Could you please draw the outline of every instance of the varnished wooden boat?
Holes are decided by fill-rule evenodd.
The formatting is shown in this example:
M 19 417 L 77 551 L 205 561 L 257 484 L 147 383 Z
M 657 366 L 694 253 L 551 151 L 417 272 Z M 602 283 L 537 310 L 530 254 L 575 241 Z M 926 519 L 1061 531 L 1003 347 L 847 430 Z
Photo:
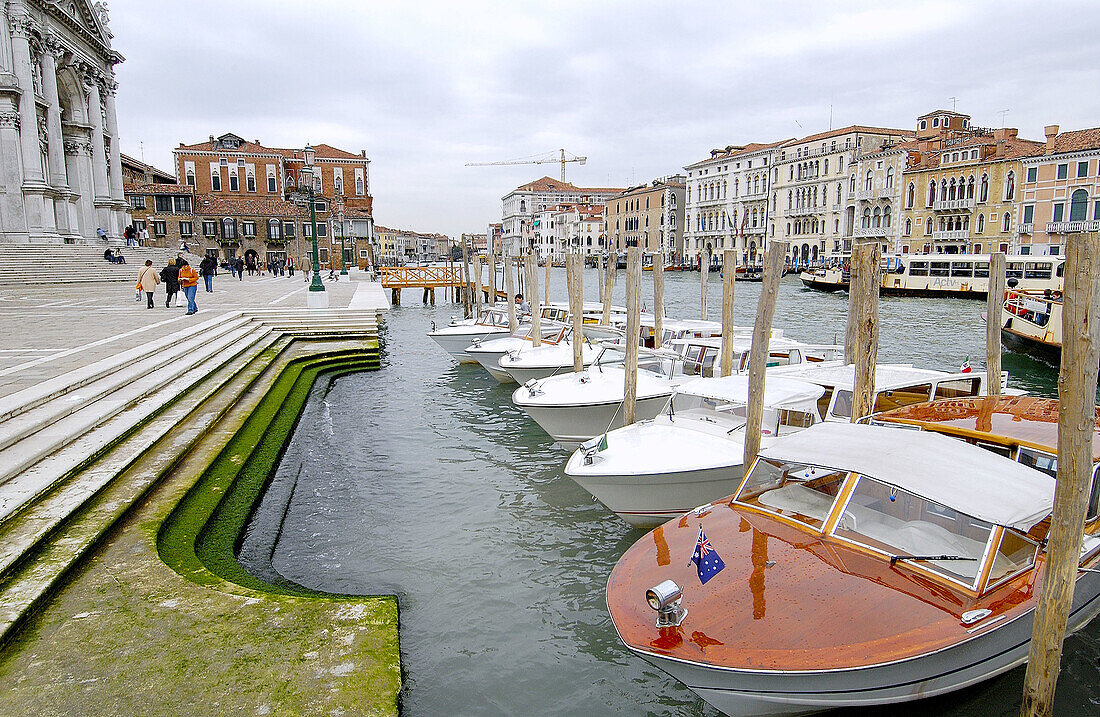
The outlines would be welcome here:
M 632 651 L 674 676 L 720 710 L 731 715 L 794 715 L 839 707 L 891 704 L 952 692 L 1004 672 L 1026 661 L 1045 556 L 1043 544 L 1053 500 L 1054 479 L 1024 458 L 1003 457 L 934 431 L 942 426 L 1007 456 L 1052 455 L 1050 416 L 1057 420 L 1056 402 L 1020 397 L 955 399 L 899 409 L 905 417 L 885 415 L 881 420 L 918 425 L 922 432 L 883 426 L 823 423 L 782 439 L 763 449 L 735 495 L 699 508 L 650 532 L 627 551 L 612 571 L 607 588 L 608 607 L 619 636 Z M 1068 628 L 1078 630 L 1100 611 L 1100 573 L 1080 572 Z M 689 562 L 702 528 L 726 566 L 703 586 Z M 1095 487 L 1081 566 L 1095 569 L 1100 559 Z M 676 604 L 667 579 L 683 590 Z

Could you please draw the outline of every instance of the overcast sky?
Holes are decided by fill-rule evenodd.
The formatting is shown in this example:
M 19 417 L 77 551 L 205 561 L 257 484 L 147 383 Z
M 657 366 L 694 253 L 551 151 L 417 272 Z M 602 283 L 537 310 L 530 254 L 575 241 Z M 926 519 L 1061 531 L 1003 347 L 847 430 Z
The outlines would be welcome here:
M 1086 2 L 689 2 L 486 2 L 206 0 L 172 1 L 110 0 L 114 47 L 127 58 L 118 68 L 121 150 L 170 171 L 173 147 L 229 132 L 273 146 L 296 147 L 323 142 L 369 155 L 375 222 L 387 226 L 446 233 L 481 232 L 501 215 L 500 197 L 518 185 L 544 175 L 559 176 L 559 164 L 465 168 L 466 162 L 516 159 L 563 148 L 588 158 L 586 166 L 568 165 L 568 179 L 582 186 L 625 186 L 672 173 L 706 156 L 712 147 L 812 134 L 834 127 L 854 123 L 913 129 L 916 115 L 953 104 L 980 126 L 1009 126 L 1019 127 L 1022 138 L 1042 139 L 1046 123 L 1073 129 L 1100 125 L 1100 3 Z

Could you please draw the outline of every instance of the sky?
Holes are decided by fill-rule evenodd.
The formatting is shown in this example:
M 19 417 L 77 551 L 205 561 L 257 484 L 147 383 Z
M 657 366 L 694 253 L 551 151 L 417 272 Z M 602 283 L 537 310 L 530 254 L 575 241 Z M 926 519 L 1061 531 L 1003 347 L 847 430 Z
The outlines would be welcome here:
M 469 162 L 515 160 L 565 150 L 588 158 L 585 165 L 567 164 L 567 179 L 581 186 L 627 187 L 681 171 L 717 147 L 803 136 L 852 124 L 913 129 L 917 115 L 943 108 L 969 113 L 977 126 L 1019 128 L 1022 137 L 1041 140 L 1047 124 L 1076 129 L 1100 125 L 1100 2 L 826 2 L 522 2 L 436 2 L 361 0 L 110 0 L 113 47 L 127 59 L 116 67 L 121 151 L 171 172 L 173 147 L 230 132 L 277 148 L 323 143 L 368 155 L 376 224 L 444 234 L 481 233 L 501 218 L 501 197 L 526 181 L 560 174 L 560 164 L 466 167 Z

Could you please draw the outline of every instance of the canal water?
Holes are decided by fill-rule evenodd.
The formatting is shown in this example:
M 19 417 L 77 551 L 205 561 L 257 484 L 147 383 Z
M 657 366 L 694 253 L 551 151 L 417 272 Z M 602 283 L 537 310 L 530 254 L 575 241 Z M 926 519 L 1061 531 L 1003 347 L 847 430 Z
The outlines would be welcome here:
M 275 477 L 249 527 L 241 558 L 257 574 L 332 592 L 399 595 L 401 644 L 406 680 L 401 704 L 405 715 L 713 715 L 717 713 L 680 684 L 627 651 L 619 641 L 606 611 L 604 590 L 611 567 L 627 547 L 646 533 L 622 523 L 561 472 L 567 457 L 509 400 L 513 387 L 501 386 L 476 365 L 457 365 L 426 336 L 433 322 L 443 325 L 462 308 L 440 300 L 436 308 L 421 306 L 419 292 L 408 291 L 386 318 L 382 371 L 351 375 L 316 388 Z M 976 369 L 984 365 L 984 301 L 882 298 L 880 360 L 955 371 L 968 357 Z M 774 324 L 792 338 L 814 342 L 842 342 L 848 297 L 805 290 L 795 277 L 786 277 L 781 288 Z M 1057 705 L 1059 714 L 1098 714 L 1100 707 L 1100 626 L 1100 619 L 1067 641 Z M 1022 688 L 1023 668 L 967 691 L 905 707 L 860 712 L 879 715 L 1016 715 Z M 700 277 L 696 272 L 666 274 L 667 314 L 671 317 L 699 317 Z M 1012 385 L 1046 396 L 1055 394 L 1056 369 L 1025 357 L 1005 354 Z M 737 324 L 752 325 L 760 284 L 740 283 L 736 292 Z M 713 275 L 709 295 L 712 320 L 720 316 L 720 279 Z M 564 271 L 555 269 L 551 296 L 564 300 Z M 596 300 L 596 273 L 585 273 L 585 299 Z M 623 273 L 616 285 L 616 303 L 623 303 Z M 648 273 L 643 281 L 650 306 L 652 291 Z

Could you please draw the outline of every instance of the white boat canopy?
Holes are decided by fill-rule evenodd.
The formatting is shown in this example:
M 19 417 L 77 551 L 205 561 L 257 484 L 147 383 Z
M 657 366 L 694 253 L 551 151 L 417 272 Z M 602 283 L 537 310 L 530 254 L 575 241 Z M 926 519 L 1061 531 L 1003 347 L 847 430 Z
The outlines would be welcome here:
M 963 441 L 934 433 L 868 425 L 830 422 L 818 424 L 780 439 L 760 451 L 759 456 L 783 462 L 805 463 L 860 473 L 981 520 L 1026 531 L 1052 513 L 1055 480 L 1046 474 Z
M 766 378 L 763 402 L 765 406 L 773 408 L 801 410 L 816 412 L 815 403 L 824 393 L 824 388 L 819 385 L 794 379 L 776 378 L 770 376 Z M 748 405 L 749 377 L 745 373 L 725 377 L 695 379 L 676 388 L 675 393 L 679 395 L 689 395 L 720 400 L 735 404 Z

